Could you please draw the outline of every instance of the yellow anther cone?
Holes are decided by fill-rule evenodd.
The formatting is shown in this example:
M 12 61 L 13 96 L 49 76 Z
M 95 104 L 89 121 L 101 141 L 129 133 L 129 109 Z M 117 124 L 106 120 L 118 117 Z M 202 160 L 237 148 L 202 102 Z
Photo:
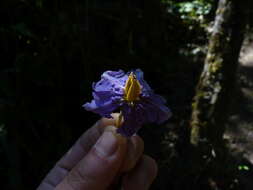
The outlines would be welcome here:
M 126 80 L 125 89 L 125 100 L 129 102 L 135 102 L 133 101 L 139 100 L 139 96 L 141 92 L 141 86 L 139 82 L 136 78 L 134 74 L 132 73 L 130 73 L 130 74 L 127 81 Z

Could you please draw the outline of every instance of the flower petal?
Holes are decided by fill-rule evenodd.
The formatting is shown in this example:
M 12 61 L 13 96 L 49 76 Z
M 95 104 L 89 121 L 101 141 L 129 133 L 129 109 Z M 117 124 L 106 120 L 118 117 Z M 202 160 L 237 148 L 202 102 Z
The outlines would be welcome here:
M 138 107 L 137 105 L 132 106 L 125 104 L 124 104 L 122 108 L 122 112 L 124 119 L 124 121 L 121 127 L 119 128 L 118 128 L 117 132 L 126 137 L 129 137 L 136 133 L 141 128 L 143 121 L 142 115 L 140 111 L 141 111 Z
M 95 100 L 93 100 L 89 103 L 87 103 L 82 106 L 88 111 L 91 111 L 100 115 L 104 117 L 111 118 L 111 113 L 118 108 L 119 105 L 115 103 L 114 103 L 110 100 L 106 102 L 105 102 L 102 104 L 101 105 L 99 101 L 97 104 Z
M 161 96 L 154 94 L 152 95 L 144 100 L 143 100 L 142 104 L 145 111 L 145 115 L 147 119 L 147 123 L 151 122 L 152 123 L 156 123 L 160 124 L 169 119 L 172 115 L 171 111 L 170 110 L 166 105 L 165 107 L 165 98 L 164 100 Z
M 98 92 L 99 91 L 114 92 L 118 94 L 122 94 L 123 96 L 124 90 L 124 86 L 126 81 L 128 77 L 127 74 L 123 73 L 125 72 L 121 70 L 117 71 L 107 71 L 102 74 L 101 79 L 100 81 L 93 85 L 93 90 Z
M 122 112 L 124 119 L 124 121 L 122 125 L 117 131 L 119 133 L 124 136 L 129 137 L 136 133 L 142 126 L 143 125 L 149 123 L 156 123 L 160 124 L 170 118 L 172 114 L 171 113 L 170 109 L 164 105 L 165 101 L 162 97 L 158 95 L 152 94 L 153 95 L 149 97 L 141 100 L 137 103 L 137 101 L 134 105 L 130 105 L 125 103 L 121 108 L 122 108 Z
M 148 84 L 144 79 L 144 75 L 142 70 L 138 69 L 137 68 L 134 72 L 135 75 L 142 87 L 142 94 L 143 96 L 147 96 L 149 93 L 153 92 L 151 88 Z
M 94 112 L 99 114 L 102 116 L 107 117 L 111 117 L 111 113 L 121 105 L 121 99 L 123 98 L 124 94 L 124 86 L 128 76 L 121 70 L 117 71 L 107 71 L 102 74 L 101 79 L 101 80 L 96 83 L 93 83 L 93 96 L 94 100 L 93 100 L 89 103 L 84 104 L 83 106 L 86 110 Z

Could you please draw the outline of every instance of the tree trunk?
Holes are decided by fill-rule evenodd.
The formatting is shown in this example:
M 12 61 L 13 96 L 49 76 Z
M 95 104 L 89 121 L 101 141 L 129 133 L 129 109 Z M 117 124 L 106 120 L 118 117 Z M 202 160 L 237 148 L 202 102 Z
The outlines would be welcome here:
M 205 61 L 204 68 L 199 81 L 194 99 L 191 121 L 191 144 L 197 146 L 202 143 L 211 145 L 212 149 L 214 149 L 222 144 L 223 136 L 225 129 L 225 123 L 228 113 L 230 101 L 231 99 L 236 77 L 236 72 L 238 64 L 238 59 L 243 39 L 243 35 L 246 23 L 247 9 L 247 0 L 238 1 L 232 0 L 220 0 L 219 3 L 209 44 L 208 51 Z

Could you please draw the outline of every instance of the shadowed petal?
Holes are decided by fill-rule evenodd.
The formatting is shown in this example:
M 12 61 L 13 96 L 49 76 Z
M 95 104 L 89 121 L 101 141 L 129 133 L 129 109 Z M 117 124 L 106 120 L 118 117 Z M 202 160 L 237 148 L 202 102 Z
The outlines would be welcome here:
M 151 88 L 148 84 L 144 79 L 144 75 L 142 71 L 140 69 L 136 69 L 134 72 L 135 75 L 142 87 L 142 94 L 143 96 L 147 96 L 148 94 L 153 92 Z
M 154 94 L 147 98 L 146 97 L 143 104 L 145 111 L 149 116 L 150 122 L 154 122 L 160 124 L 169 119 L 172 115 L 171 111 L 170 110 L 166 105 L 165 107 L 166 100 L 162 97 L 158 95 Z
M 158 95 L 153 94 L 149 97 L 141 100 L 133 105 L 124 104 L 122 107 L 122 112 L 124 119 L 122 126 L 116 131 L 124 136 L 129 137 L 136 133 L 142 126 L 143 125 L 149 123 L 156 123 L 160 124 L 170 118 L 172 114 L 171 113 L 170 109 L 164 105 L 165 101 L 162 97 Z
M 143 122 L 143 120 L 142 113 L 139 111 L 142 111 L 137 105 L 131 106 L 124 104 L 122 108 L 122 112 L 124 119 L 124 121 L 122 125 L 117 131 L 117 132 L 126 137 L 129 137 L 136 133 L 141 127 Z

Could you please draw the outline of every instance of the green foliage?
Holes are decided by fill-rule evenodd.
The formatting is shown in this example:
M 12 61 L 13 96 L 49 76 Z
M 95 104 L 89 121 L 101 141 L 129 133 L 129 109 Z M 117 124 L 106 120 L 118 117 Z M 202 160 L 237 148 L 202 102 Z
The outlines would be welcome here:
M 196 21 L 202 23 L 204 22 L 204 16 L 209 14 L 211 10 L 212 6 L 211 4 L 206 1 L 200 0 L 194 0 L 194 1 L 178 3 L 178 10 L 181 15 L 181 18 L 186 20 L 189 21 Z
M 249 166 L 245 165 L 239 165 L 238 168 L 238 170 L 243 171 L 249 171 L 250 170 Z
M 183 1 L 184 2 L 178 1 L 166 0 L 162 0 L 161 2 L 169 7 L 168 10 L 170 12 L 174 12 L 177 14 L 179 14 L 181 19 L 185 22 L 189 24 L 199 23 L 202 27 L 206 27 L 208 20 L 206 20 L 206 16 L 210 14 L 211 10 L 212 10 L 213 4 L 212 0 L 201 0 Z

